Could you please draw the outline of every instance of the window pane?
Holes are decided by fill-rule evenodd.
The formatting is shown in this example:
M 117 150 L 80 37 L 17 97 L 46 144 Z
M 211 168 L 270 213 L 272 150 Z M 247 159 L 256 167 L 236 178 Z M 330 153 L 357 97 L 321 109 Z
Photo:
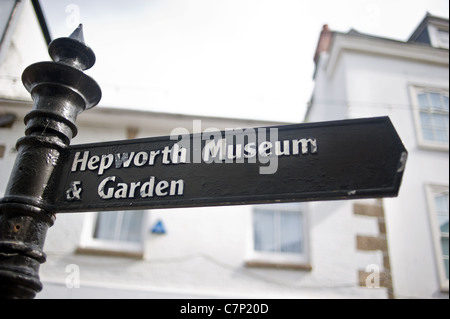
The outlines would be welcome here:
M 422 127 L 427 128 L 433 127 L 432 126 L 431 114 L 430 114 L 427 112 L 420 112 L 420 118 Z
M 427 94 L 421 93 L 422 94 L 418 94 L 418 100 L 419 106 L 421 110 L 427 110 L 429 107 L 428 96 Z
M 441 103 L 440 94 L 435 93 L 431 93 L 429 94 L 430 100 L 430 108 L 434 109 L 438 109 L 438 110 L 442 108 L 441 105 Z
M 436 195 L 434 200 L 438 224 L 439 229 L 441 233 L 441 242 L 442 256 L 444 263 L 444 267 L 446 275 L 446 279 L 449 280 L 449 234 L 449 195 L 444 193 L 444 194 L 441 193 Z
M 443 194 L 445 195 L 439 195 L 435 197 L 435 203 L 437 218 L 439 225 L 438 225 L 441 232 L 441 233 L 445 233 L 448 234 L 449 232 L 449 211 L 448 194 Z
M 428 141 L 433 141 L 435 140 L 433 131 L 434 130 L 430 129 L 423 128 L 422 130 L 423 138 Z
M 120 240 L 125 241 L 140 242 L 141 241 L 143 214 L 143 212 L 139 211 L 126 211 L 121 213 L 123 214 L 121 227 Z
M 97 220 L 94 233 L 94 238 L 115 241 L 140 242 L 142 233 L 143 211 L 121 211 L 119 212 L 99 212 L 97 216 Z
M 442 254 L 448 257 L 449 251 L 449 237 L 441 237 Z
M 435 132 L 436 141 L 443 142 L 448 142 L 448 116 L 441 114 L 433 114 L 432 117 L 433 128 Z
M 447 95 L 436 93 L 421 93 L 417 94 L 420 112 L 420 121 L 423 140 L 432 142 L 447 143 L 449 142 L 449 130 L 448 99 L 448 93 Z
M 274 212 L 270 211 L 254 211 L 254 249 L 258 251 L 276 252 L 275 233 L 275 227 Z
M 97 216 L 96 229 L 95 227 L 94 238 L 109 240 L 115 240 L 117 222 L 119 214 L 118 212 L 99 212 Z
M 440 194 L 435 197 L 435 201 L 436 211 L 441 214 L 448 214 L 449 212 L 449 205 L 448 198 L 449 198 L 448 194 Z
M 302 223 L 301 214 L 297 213 L 280 213 L 280 227 L 281 225 L 280 234 L 280 238 L 281 252 L 299 253 L 303 253 L 302 240 Z
M 449 32 L 446 30 L 438 30 L 438 36 L 440 44 L 441 47 L 449 49 Z
M 443 96 L 444 111 L 449 112 L 449 100 L 448 96 Z
M 446 259 L 445 258 L 444 263 L 446 274 L 446 278 L 448 281 L 449 277 L 449 261 L 450 260 Z
M 449 217 L 447 216 L 438 216 L 439 227 L 442 234 L 443 233 L 449 233 Z
M 449 141 L 448 135 L 448 131 L 442 130 L 436 130 L 435 133 L 435 141 L 439 142 L 443 142 L 444 143 Z
M 432 121 L 433 127 L 438 130 L 445 130 L 445 129 L 447 126 L 448 116 L 447 116 L 443 114 L 435 113 L 436 114 L 432 114 Z

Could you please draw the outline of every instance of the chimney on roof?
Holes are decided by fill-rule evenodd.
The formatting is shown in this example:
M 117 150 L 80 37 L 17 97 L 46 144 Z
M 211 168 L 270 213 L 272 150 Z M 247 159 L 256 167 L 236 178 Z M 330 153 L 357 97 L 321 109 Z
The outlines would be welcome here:
M 314 57 L 314 61 L 316 65 L 317 65 L 319 57 L 321 52 L 328 52 L 332 37 L 332 32 L 329 28 L 328 24 L 324 24 L 322 28 Z

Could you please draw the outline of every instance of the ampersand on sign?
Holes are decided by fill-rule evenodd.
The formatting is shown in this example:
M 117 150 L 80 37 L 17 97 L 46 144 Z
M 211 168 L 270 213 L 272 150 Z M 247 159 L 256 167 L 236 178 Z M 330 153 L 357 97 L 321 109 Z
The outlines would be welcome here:
M 81 200 L 81 190 L 82 192 L 81 183 L 82 185 L 81 181 L 73 181 L 72 183 L 71 181 L 70 187 L 67 191 L 66 189 L 66 200 L 69 201 Z

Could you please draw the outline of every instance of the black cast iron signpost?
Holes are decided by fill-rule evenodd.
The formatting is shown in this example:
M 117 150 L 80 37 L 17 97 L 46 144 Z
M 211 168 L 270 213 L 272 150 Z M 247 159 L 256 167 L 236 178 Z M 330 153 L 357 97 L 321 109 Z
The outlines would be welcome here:
M 100 101 L 101 91 L 97 84 L 81 71 L 94 65 L 95 55 L 85 44 L 81 26 L 68 38 L 57 39 L 49 45 L 49 52 L 54 62 L 43 62 L 32 65 L 24 71 L 23 82 L 34 98 L 34 109 L 25 117 L 27 136 L 17 141 L 18 155 L 4 198 L 0 199 L 0 296 L 10 298 L 31 298 L 42 289 L 38 274 L 39 264 L 46 260 L 42 250 L 47 230 L 53 223 L 55 213 L 101 210 L 123 210 L 141 208 L 166 208 L 345 199 L 397 196 L 406 162 L 407 153 L 388 117 L 303 124 L 264 128 L 234 129 L 219 131 L 208 130 L 185 135 L 186 130 L 175 130 L 171 136 L 69 146 L 71 138 L 77 134 L 75 119 L 79 113 L 96 105 Z

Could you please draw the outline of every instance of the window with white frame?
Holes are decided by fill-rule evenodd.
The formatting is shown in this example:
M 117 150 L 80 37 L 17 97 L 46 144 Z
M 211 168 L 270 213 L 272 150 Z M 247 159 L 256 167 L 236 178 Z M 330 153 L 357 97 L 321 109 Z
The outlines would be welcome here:
M 447 292 L 449 288 L 449 190 L 448 186 L 427 185 L 427 190 L 431 223 L 436 255 L 441 288 Z
M 448 30 L 444 30 L 440 29 L 442 30 L 438 30 L 438 33 L 439 45 L 442 49 L 443 48 L 449 49 L 449 32 Z
M 440 25 L 429 25 L 428 28 L 428 32 L 430 39 L 430 44 L 434 47 L 438 48 L 449 49 L 449 36 L 448 23 L 447 26 Z
M 417 130 L 417 134 L 419 145 L 426 148 L 441 150 L 449 150 L 449 98 L 448 89 L 443 89 L 419 87 L 412 87 L 411 93 L 414 106 L 414 113 Z
M 251 251 L 248 264 L 258 264 L 256 263 L 268 264 L 293 266 L 301 264 L 305 266 L 309 265 L 308 239 L 307 230 L 307 224 L 304 204 L 293 203 L 287 204 L 279 204 L 255 206 L 253 213 L 253 231 L 251 243 Z
M 79 251 L 114 252 L 135 255 L 142 255 L 144 247 L 144 236 L 146 228 L 146 216 L 145 211 L 119 211 L 111 212 L 100 212 L 89 214 L 86 218 L 82 235 Z

